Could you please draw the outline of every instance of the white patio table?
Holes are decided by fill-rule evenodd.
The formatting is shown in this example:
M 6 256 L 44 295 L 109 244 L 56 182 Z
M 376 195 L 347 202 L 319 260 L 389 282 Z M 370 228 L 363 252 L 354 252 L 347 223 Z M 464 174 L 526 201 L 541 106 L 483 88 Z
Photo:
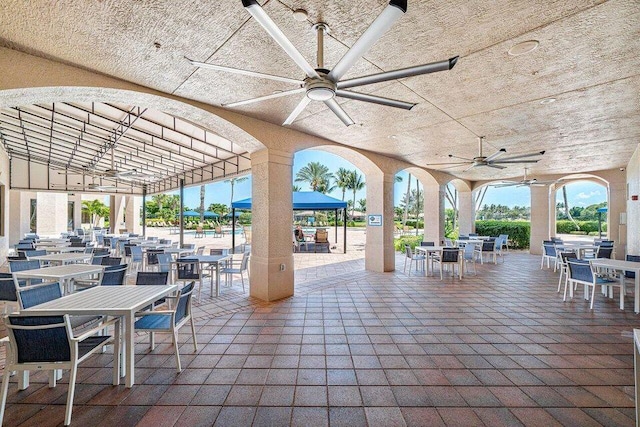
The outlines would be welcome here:
M 47 251 L 47 253 L 62 253 L 79 252 L 83 252 L 87 248 L 83 247 L 82 247 L 60 246 L 55 246 L 51 247 L 47 247 L 41 248 Z
M 625 271 L 635 272 L 634 307 L 634 311 L 637 315 L 640 311 L 640 262 L 629 261 L 613 259 L 597 258 L 589 261 L 592 266 L 617 271 L 624 275 Z M 624 280 L 623 276 L 620 280 Z
M 134 331 L 135 313 L 157 300 L 168 295 L 178 289 L 176 285 L 166 286 L 98 286 L 35 306 L 20 312 L 38 315 L 102 315 L 122 317 L 123 321 L 121 323 L 124 330 L 124 341 L 122 346 L 123 356 L 123 365 L 126 387 L 131 388 L 135 382 L 134 364 L 135 358 L 135 337 Z
M 92 254 L 80 253 L 76 253 L 71 252 L 67 253 L 55 253 L 46 255 L 32 256 L 27 258 L 30 260 L 35 260 L 48 262 L 57 264 L 61 265 L 70 264 L 86 261 L 92 258 Z
M 89 275 L 98 274 L 103 272 L 105 266 L 100 265 L 82 264 L 69 264 L 67 265 L 63 265 L 20 271 L 14 273 L 17 279 L 40 279 L 54 281 L 59 281 L 65 290 L 65 294 L 71 293 L 71 284 L 73 279 Z

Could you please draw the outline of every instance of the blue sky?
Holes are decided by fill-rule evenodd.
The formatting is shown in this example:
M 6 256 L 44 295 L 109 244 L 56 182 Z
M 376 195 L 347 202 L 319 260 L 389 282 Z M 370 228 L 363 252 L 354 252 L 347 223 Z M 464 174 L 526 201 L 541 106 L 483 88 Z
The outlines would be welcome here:
M 590 182 L 577 182 L 567 185 L 568 198 L 570 206 L 585 206 L 606 201 L 606 188 Z M 329 167 L 330 171 L 334 172 L 341 167 L 348 169 L 356 169 L 354 165 L 338 156 L 321 151 L 311 150 L 305 150 L 295 154 L 293 169 L 294 180 L 298 171 L 310 162 L 319 162 Z M 512 207 L 516 205 L 521 206 L 530 206 L 530 190 L 526 187 L 517 187 L 495 188 L 491 187 L 487 192 L 484 199 L 484 204 L 500 204 Z M 230 204 L 230 183 L 218 182 L 206 185 L 205 206 L 215 203 Z M 234 190 L 234 202 L 251 196 L 251 175 L 247 181 L 236 184 Z M 199 186 L 185 188 L 185 206 L 192 209 L 199 206 Z M 399 205 L 399 201 L 406 190 L 407 180 L 407 172 L 399 172 L 404 181 L 395 184 L 395 206 Z M 356 193 L 356 200 L 366 197 L 366 188 Z M 337 188 L 330 195 L 341 200 L 343 194 Z M 310 190 L 305 182 L 293 182 L 305 191 Z M 345 199 L 349 199 L 353 197 L 351 193 L 347 192 Z M 562 193 L 558 192 L 558 201 L 561 201 Z M 412 178 L 412 187 L 415 188 L 415 180 Z

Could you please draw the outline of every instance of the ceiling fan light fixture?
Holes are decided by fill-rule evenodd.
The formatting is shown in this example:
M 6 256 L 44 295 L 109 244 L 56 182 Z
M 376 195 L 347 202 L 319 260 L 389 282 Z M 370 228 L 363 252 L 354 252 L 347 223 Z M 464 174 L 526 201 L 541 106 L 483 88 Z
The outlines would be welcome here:
M 325 101 L 330 99 L 335 96 L 335 91 L 330 88 L 324 87 L 313 87 L 308 89 L 307 93 L 307 97 L 315 101 Z

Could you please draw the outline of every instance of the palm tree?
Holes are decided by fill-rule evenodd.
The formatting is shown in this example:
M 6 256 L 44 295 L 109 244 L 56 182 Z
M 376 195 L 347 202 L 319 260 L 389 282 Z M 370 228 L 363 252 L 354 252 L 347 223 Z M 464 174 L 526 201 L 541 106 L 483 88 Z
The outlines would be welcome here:
M 110 208 L 101 201 L 97 199 L 93 200 L 86 200 L 82 201 L 82 209 L 84 213 L 91 215 L 92 227 L 94 227 L 98 225 L 100 219 L 109 216 Z
M 341 189 L 342 193 L 342 201 L 344 201 L 347 188 L 351 172 L 345 168 L 340 167 L 334 174 L 334 178 L 336 182 L 336 186 Z
M 403 227 L 403 231 L 404 231 L 408 217 L 409 204 L 411 195 L 411 174 L 408 174 L 407 191 L 406 190 L 404 201 L 405 199 L 405 204 L 404 208 L 402 225 Z
M 300 186 L 296 185 L 293 185 L 292 187 L 292 191 L 294 192 L 298 192 L 302 191 Z
M 361 190 L 365 187 L 365 183 L 363 179 L 363 176 L 359 174 L 357 170 L 351 171 L 351 176 L 349 180 L 349 184 L 347 188 L 353 191 L 353 197 L 351 217 L 353 218 L 354 214 L 355 207 L 356 201 L 356 192 Z
M 321 191 L 318 189 L 328 189 L 330 186 L 332 175 L 329 171 L 328 167 L 318 162 L 309 162 L 307 165 L 300 169 L 296 175 L 295 182 L 307 182 L 313 191 Z
M 231 187 L 230 202 L 230 206 L 231 208 L 232 204 L 234 197 L 234 185 L 237 183 L 243 182 L 249 179 L 245 176 L 243 177 L 235 177 L 228 180 L 224 181 L 226 183 L 230 183 Z

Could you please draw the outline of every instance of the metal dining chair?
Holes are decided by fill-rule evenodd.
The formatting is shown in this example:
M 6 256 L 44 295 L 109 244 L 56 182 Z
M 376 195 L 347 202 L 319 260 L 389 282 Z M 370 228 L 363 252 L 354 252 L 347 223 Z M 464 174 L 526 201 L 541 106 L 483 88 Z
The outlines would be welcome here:
M 0 401 L 0 425 L 3 420 L 11 373 L 15 371 L 22 372 L 27 371 L 68 369 L 70 373 L 65 413 L 64 426 L 69 425 L 71 421 L 78 365 L 95 353 L 102 350 L 105 345 L 114 345 L 114 358 L 112 379 L 115 386 L 119 384 L 120 364 L 119 360 L 120 332 L 119 318 L 115 318 L 77 336 L 73 333 L 70 316 L 45 316 L 11 315 L 4 318 L 4 322 L 8 336 L 1 340 L 9 343 L 4 371 Z M 110 325 L 114 326 L 114 336 L 96 334 Z M 56 375 L 52 375 L 50 385 L 55 386 Z
M 244 275 L 246 271 L 248 276 L 248 265 L 250 258 L 250 252 L 244 252 L 242 258 L 239 262 L 237 261 L 232 261 L 226 266 L 221 269 L 220 274 L 225 274 L 225 282 L 227 286 L 231 286 L 233 282 L 233 275 L 239 274 L 241 278 L 243 293 L 245 292 Z
M 189 322 L 191 326 L 194 352 L 197 352 L 197 341 L 194 320 L 192 316 L 192 293 L 196 282 L 192 281 L 180 290 L 175 297 L 166 297 L 166 299 L 172 301 L 171 308 L 167 309 L 151 311 L 146 311 L 136 314 L 137 319 L 134 325 L 136 331 L 150 332 L 150 346 L 152 351 L 155 347 L 155 343 L 152 335 L 157 332 L 165 332 L 171 334 L 176 356 L 177 372 L 181 372 L 181 366 L 178 341 L 178 332 L 180 328 Z
M 3 303 L 3 314 L 6 314 L 12 312 L 14 308 L 18 309 L 19 308 L 17 296 L 16 285 L 15 280 L 12 273 L 0 273 L 0 302 Z
M 620 287 L 620 309 L 624 311 L 624 297 L 625 291 L 624 282 L 617 280 L 598 276 L 593 270 L 593 266 L 588 262 L 580 260 L 573 260 L 569 259 L 567 262 L 569 270 L 569 276 L 565 285 L 563 301 L 566 301 L 567 291 L 567 287 L 571 286 L 574 290 L 578 284 L 585 286 L 585 292 L 584 297 L 586 301 L 590 298 L 586 290 L 591 286 L 590 305 L 590 309 L 593 309 L 596 285 L 609 289 L 613 287 Z
M 421 261 L 423 272 L 425 268 L 426 257 L 423 255 L 414 254 L 410 246 L 405 244 L 405 253 L 406 257 L 405 258 L 404 267 L 403 271 L 406 272 L 406 268 L 407 260 L 409 260 L 409 271 L 408 275 L 411 276 L 411 272 L 412 264 L 415 260 L 416 264 L 416 272 L 418 269 L 418 263 Z

